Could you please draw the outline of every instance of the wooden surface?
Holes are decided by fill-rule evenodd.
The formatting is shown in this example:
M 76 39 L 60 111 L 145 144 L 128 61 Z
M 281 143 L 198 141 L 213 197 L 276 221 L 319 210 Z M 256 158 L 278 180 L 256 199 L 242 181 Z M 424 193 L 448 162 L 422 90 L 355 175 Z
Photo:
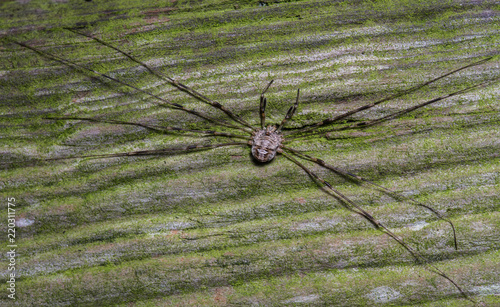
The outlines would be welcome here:
M 43 159 L 228 142 L 227 138 L 158 134 L 139 127 L 77 121 L 56 121 L 43 119 L 48 116 L 91 117 L 188 128 L 228 131 L 183 112 L 157 106 L 151 97 L 48 59 L 3 39 L 0 51 L 0 152 L 0 207 L 6 212 L 6 198 L 15 196 L 17 207 L 17 306 L 234 306 L 381 306 L 388 305 L 471 306 L 448 281 L 425 270 L 401 247 L 319 188 L 304 171 L 281 155 L 265 166 L 253 163 L 248 147 L 230 147 L 193 153 L 145 157 L 102 159 L 80 159 L 34 162 Z M 252 124 L 259 125 L 258 106 L 260 93 L 270 80 L 276 80 L 268 92 L 268 123 L 280 122 L 301 88 L 300 107 L 289 128 L 314 123 L 382 98 L 481 59 L 494 56 L 488 63 L 459 72 L 415 93 L 388 102 L 352 117 L 348 123 L 377 118 L 447 93 L 499 77 L 500 7 L 493 1 L 401 1 L 171 1 L 164 5 L 157 1 L 60 1 L 2 2 L 0 34 L 131 83 L 171 101 L 224 120 L 226 115 L 182 93 L 120 54 L 92 40 L 62 29 L 66 27 L 86 26 L 79 30 L 99 37 L 226 106 Z M 367 129 L 317 133 L 288 145 L 437 209 L 452 220 L 457 228 L 459 250 L 454 250 L 450 227 L 428 211 L 341 177 L 307 161 L 306 165 L 375 216 L 457 282 L 481 306 L 500 304 L 500 172 L 499 83 L 428 106 L 403 117 Z M 2 287 L 1 304 L 13 304 Z M 7 280 L 6 264 L 1 266 L 2 284 Z M 2 214 L 2 233 L 6 234 L 6 214 Z

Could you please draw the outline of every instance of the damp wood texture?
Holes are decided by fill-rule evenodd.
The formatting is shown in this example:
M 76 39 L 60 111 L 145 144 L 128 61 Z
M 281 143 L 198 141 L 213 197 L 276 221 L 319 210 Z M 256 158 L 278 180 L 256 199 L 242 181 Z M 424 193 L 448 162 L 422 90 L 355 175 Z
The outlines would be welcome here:
M 469 64 L 491 57 L 487 62 L 450 75 L 426 87 L 347 118 L 342 124 L 350 125 L 379 118 L 445 94 L 500 77 L 499 40 L 500 5 L 491 1 L 173 1 L 166 3 L 143 1 L 5 1 L 1 3 L 0 96 L 0 205 L 4 218 L 0 225 L 6 239 L 7 198 L 15 198 L 17 227 L 16 306 L 247 306 L 381 306 L 390 305 L 471 306 L 448 281 L 426 270 L 403 248 L 325 192 L 305 171 L 279 153 L 270 164 L 255 163 L 248 146 L 235 146 L 166 155 L 39 161 L 67 157 L 171 148 L 232 142 L 226 137 L 175 131 L 160 133 L 139 126 L 115 124 L 119 121 L 155 126 L 176 126 L 184 129 L 236 133 L 179 110 L 158 106 L 157 100 L 141 92 L 54 61 L 4 39 L 9 38 L 72 61 L 219 120 L 230 121 L 226 114 L 183 93 L 117 51 L 65 28 L 94 35 L 221 104 L 255 127 L 260 127 L 259 96 L 271 80 L 275 80 L 267 91 L 266 123 L 279 125 L 300 91 L 299 107 L 283 130 L 314 123 L 390 96 Z M 329 125 L 289 144 L 293 148 L 434 208 L 455 223 L 459 249 L 455 250 L 450 225 L 422 208 L 303 160 L 305 165 L 374 216 L 454 280 L 481 306 L 500 304 L 500 114 L 498 83 L 438 102 L 369 128 L 333 131 Z M 100 121 L 46 119 L 50 117 L 87 117 Z M 5 285 L 9 272 L 3 266 L 0 278 Z M 12 304 L 2 288 L 1 304 Z

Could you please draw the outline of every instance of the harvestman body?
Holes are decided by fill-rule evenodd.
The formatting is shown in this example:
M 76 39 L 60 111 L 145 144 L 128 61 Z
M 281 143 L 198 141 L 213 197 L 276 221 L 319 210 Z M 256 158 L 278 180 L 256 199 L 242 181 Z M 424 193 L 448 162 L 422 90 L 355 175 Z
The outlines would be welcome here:
M 108 75 L 95 71 L 55 55 L 50 54 L 20 42 L 13 42 L 64 64 L 86 70 L 103 77 L 137 90 L 161 101 L 156 103 L 200 117 L 217 125 L 239 130 L 245 133 L 245 135 L 207 130 L 197 130 L 174 127 L 157 126 L 113 120 L 101 120 L 92 118 L 70 117 L 50 117 L 51 120 L 83 120 L 126 125 L 133 125 L 156 131 L 194 132 L 209 136 L 220 136 L 224 137 L 246 139 L 248 142 L 233 142 L 210 145 L 192 145 L 182 148 L 172 148 L 156 150 L 148 150 L 114 154 L 94 155 L 64 158 L 44 159 L 43 161 L 88 157 L 93 158 L 105 158 L 126 156 L 157 155 L 175 152 L 184 152 L 228 146 L 251 146 L 251 152 L 254 159 L 260 162 L 265 163 L 272 161 L 277 154 L 281 154 L 302 168 L 316 183 L 321 183 L 326 190 L 349 210 L 363 217 L 375 227 L 393 239 L 405 249 L 428 270 L 444 278 L 454 285 L 465 298 L 474 302 L 454 281 L 438 268 L 432 264 L 419 252 L 404 242 L 400 237 L 395 234 L 352 200 L 338 191 L 330 184 L 296 159 L 292 155 L 307 161 L 315 163 L 336 173 L 368 184 L 396 198 L 403 199 L 430 211 L 440 219 L 449 223 L 453 231 L 454 243 L 457 250 L 457 242 L 453 223 L 431 207 L 391 191 L 364 178 L 326 163 L 322 160 L 313 157 L 286 146 L 287 143 L 310 134 L 315 128 L 337 122 L 354 114 L 371 108 L 384 102 L 417 90 L 447 76 L 467 68 L 484 63 L 492 58 L 487 58 L 460 68 L 392 96 L 366 105 L 334 117 L 312 124 L 301 127 L 284 133 L 282 129 L 286 122 L 291 119 L 298 107 L 299 97 L 299 91 L 294 105 L 290 107 L 280 125 L 271 125 L 265 126 L 265 110 L 267 101 L 264 95 L 273 81 L 268 84 L 260 96 L 260 128 L 255 127 L 217 102 L 212 100 L 171 78 L 158 72 L 130 55 L 95 37 L 69 29 L 73 32 L 93 39 L 104 45 L 113 49 L 146 68 L 149 72 L 155 75 L 196 99 L 224 112 L 234 123 L 223 121 L 193 110 L 188 109 L 181 105 L 170 101 Z M 401 111 L 376 119 L 349 124 L 333 130 L 344 130 L 371 126 L 399 116 L 444 99 L 482 87 L 486 86 L 498 81 L 500 76 L 488 81 L 480 83 L 458 91 L 432 99 Z
M 282 146 L 283 137 L 280 131 L 279 132 L 275 126 L 269 126 L 265 129 L 258 129 L 252 133 L 252 138 L 249 142 L 249 145 L 251 145 L 251 151 L 252 155 L 257 161 L 262 162 L 270 162 L 276 155 L 276 153 L 281 153 L 283 152 L 281 148 Z

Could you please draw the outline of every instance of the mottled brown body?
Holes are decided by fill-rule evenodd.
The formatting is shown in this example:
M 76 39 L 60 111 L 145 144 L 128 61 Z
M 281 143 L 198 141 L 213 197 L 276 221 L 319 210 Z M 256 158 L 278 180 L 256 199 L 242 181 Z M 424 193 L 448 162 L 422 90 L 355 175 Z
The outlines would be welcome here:
M 281 147 L 284 139 L 281 132 L 277 130 L 276 126 L 269 126 L 264 129 L 259 129 L 255 130 L 252 134 L 252 138 L 249 143 L 252 146 L 251 151 L 252 155 L 257 161 L 262 162 L 268 162 L 272 160 L 275 156 L 277 152 L 282 152 Z

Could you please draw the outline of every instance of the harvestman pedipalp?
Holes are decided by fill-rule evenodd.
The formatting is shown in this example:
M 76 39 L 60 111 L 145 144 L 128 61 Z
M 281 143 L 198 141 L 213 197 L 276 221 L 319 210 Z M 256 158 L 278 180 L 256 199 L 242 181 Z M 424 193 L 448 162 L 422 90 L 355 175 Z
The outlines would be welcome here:
M 192 133 L 210 136 L 245 139 L 246 142 L 233 142 L 214 144 L 196 144 L 180 148 L 170 148 L 155 150 L 146 150 L 111 154 L 91 155 L 44 159 L 36 161 L 46 161 L 81 158 L 106 158 L 130 156 L 158 155 L 179 152 L 186 152 L 230 146 L 251 146 L 251 152 L 254 159 L 262 163 L 271 162 L 277 154 L 281 154 L 300 167 L 317 183 L 332 196 L 337 199 L 349 210 L 361 216 L 370 222 L 373 226 L 393 239 L 411 254 L 415 260 L 421 264 L 428 270 L 446 279 L 458 289 L 462 296 L 469 300 L 473 301 L 459 285 L 438 268 L 429 262 L 420 252 L 408 245 L 404 241 L 357 204 L 307 167 L 293 156 L 315 163 L 340 175 L 351 178 L 381 190 L 397 199 L 402 199 L 429 210 L 440 219 L 449 223 L 452 229 L 455 249 L 458 249 L 455 228 L 452 222 L 431 207 L 394 192 L 369 180 L 331 165 L 322 160 L 303 153 L 288 146 L 294 140 L 299 139 L 314 133 L 316 128 L 336 123 L 357 113 L 369 109 L 382 103 L 420 89 L 445 77 L 467 68 L 485 63 L 492 58 L 487 58 L 459 68 L 422 84 L 413 87 L 399 93 L 334 117 L 315 123 L 296 128 L 289 129 L 283 132 L 283 128 L 287 122 L 292 119 L 298 107 L 300 93 L 298 89 L 295 102 L 279 125 L 266 125 L 266 109 L 267 101 L 265 94 L 271 85 L 273 81 L 269 82 L 260 95 L 260 128 L 255 127 L 217 102 L 208 98 L 187 86 L 159 72 L 125 52 L 97 38 L 72 29 L 67 29 L 77 34 L 86 36 L 120 53 L 144 67 L 151 73 L 164 80 L 194 98 L 224 112 L 233 123 L 221 120 L 172 102 L 121 80 L 99 72 L 17 41 L 11 41 L 21 46 L 32 50 L 41 55 L 69 66 L 88 71 L 96 75 L 113 81 L 143 93 L 158 100 L 158 105 L 185 112 L 201 118 L 215 125 L 239 130 L 240 134 L 221 132 L 210 130 L 188 129 L 170 126 L 148 125 L 139 123 L 114 120 L 105 120 L 83 117 L 45 117 L 52 120 L 81 120 L 124 125 L 133 125 L 159 132 L 165 131 L 186 133 Z M 486 86 L 498 81 L 500 76 L 491 80 L 477 84 L 455 92 L 438 97 L 377 119 L 348 124 L 329 131 L 338 131 L 372 126 L 410 112 L 436 102 Z

